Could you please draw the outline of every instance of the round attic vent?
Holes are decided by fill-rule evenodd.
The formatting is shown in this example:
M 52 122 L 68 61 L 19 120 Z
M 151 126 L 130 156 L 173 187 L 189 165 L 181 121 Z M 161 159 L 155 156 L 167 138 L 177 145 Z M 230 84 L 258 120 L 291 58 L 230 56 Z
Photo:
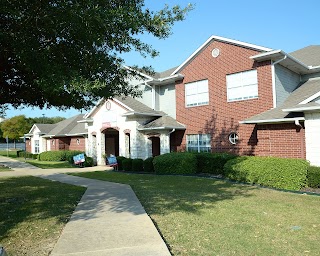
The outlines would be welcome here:
M 214 48 L 212 51 L 212 56 L 215 58 L 219 56 L 220 54 L 220 50 L 218 48 Z

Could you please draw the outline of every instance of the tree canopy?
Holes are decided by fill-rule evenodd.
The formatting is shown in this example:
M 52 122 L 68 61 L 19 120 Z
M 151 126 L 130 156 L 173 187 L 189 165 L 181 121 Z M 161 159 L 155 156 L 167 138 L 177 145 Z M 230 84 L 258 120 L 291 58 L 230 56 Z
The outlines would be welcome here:
M 1 93 L 0 104 L 11 104 L 16 107 L 23 105 L 29 106 L 50 107 L 54 106 L 61 109 L 73 107 L 79 109 L 91 106 L 93 102 L 102 97 L 112 97 L 118 95 L 128 95 L 137 96 L 139 93 L 134 86 L 130 86 L 127 81 L 130 76 L 135 75 L 134 71 L 123 68 L 124 61 L 120 56 L 124 52 L 137 51 L 144 56 L 157 56 L 157 52 L 152 46 L 139 39 L 139 35 L 147 33 L 161 39 L 168 37 L 175 22 L 183 20 L 187 12 L 193 7 L 189 5 L 184 8 L 177 6 L 171 8 L 167 6 L 158 11 L 152 11 L 144 5 L 144 0 L 54 0 L 50 1 L 36 0 L 27 1 L 23 0 L 4 0 L 0 5 L 0 87 Z
M 23 115 L 19 115 L 6 120 L 1 123 L 1 129 L 3 133 L 3 135 L 2 135 L 4 138 L 7 137 L 10 139 L 12 139 L 16 140 L 23 136 L 30 128 L 30 126 L 25 116 Z

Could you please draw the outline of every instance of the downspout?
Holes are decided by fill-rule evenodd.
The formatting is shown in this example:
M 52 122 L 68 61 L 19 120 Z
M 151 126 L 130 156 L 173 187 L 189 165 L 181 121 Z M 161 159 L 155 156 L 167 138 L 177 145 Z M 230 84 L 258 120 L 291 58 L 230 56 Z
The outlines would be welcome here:
M 271 66 L 272 72 L 272 84 L 273 100 L 273 108 L 277 107 L 276 106 L 276 84 L 275 69 L 275 65 L 279 63 L 287 58 L 287 56 L 286 54 L 283 58 L 275 62 L 272 62 Z
M 171 144 L 170 135 L 174 132 L 175 132 L 176 129 L 174 128 L 166 135 L 169 136 L 169 154 L 171 151 Z

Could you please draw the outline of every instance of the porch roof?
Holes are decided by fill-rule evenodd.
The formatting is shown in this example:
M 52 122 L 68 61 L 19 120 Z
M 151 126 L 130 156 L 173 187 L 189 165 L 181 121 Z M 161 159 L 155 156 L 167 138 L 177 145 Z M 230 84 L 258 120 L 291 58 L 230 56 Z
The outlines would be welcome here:
M 144 125 L 139 127 L 138 130 L 156 130 L 173 129 L 177 129 L 182 130 L 186 129 L 186 126 L 180 123 L 173 118 L 167 115 L 158 118 Z

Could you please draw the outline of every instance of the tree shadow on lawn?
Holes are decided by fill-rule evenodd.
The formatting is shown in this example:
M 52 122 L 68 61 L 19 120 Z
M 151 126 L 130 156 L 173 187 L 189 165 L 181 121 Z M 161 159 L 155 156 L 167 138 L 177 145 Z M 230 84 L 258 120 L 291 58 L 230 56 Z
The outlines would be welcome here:
M 183 211 L 193 213 L 198 212 L 207 205 L 214 208 L 214 203 L 224 200 L 233 200 L 239 197 L 249 197 L 254 195 L 250 192 L 259 188 L 251 186 L 237 184 L 210 178 L 204 178 L 180 176 L 167 176 L 140 174 L 132 174 L 109 172 L 95 172 L 93 173 L 88 173 L 76 174 L 78 176 L 120 183 L 124 183 L 130 185 L 140 201 L 149 214 L 153 213 L 160 214 L 172 213 L 174 211 Z M 140 214 L 141 212 L 133 208 L 131 202 L 120 197 L 115 196 L 110 198 L 112 204 L 115 205 L 108 210 L 116 212 L 128 211 L 134 214 Z M 98 202 L 92 201 L 98 207 Z
M 66 223 L 70 217 L 74 209 L 85 190 L 85 188 L 83 188 L 46 180 L 34 177 L 24 176 L 26 177 L 20 177 L 0 179 L 0 240 L 4 239 L 10 232 L 10 231 L 15 229 L 20 223 L 29 221 L 31 223 L 40 220 L 55 218 L 56 222 Z

